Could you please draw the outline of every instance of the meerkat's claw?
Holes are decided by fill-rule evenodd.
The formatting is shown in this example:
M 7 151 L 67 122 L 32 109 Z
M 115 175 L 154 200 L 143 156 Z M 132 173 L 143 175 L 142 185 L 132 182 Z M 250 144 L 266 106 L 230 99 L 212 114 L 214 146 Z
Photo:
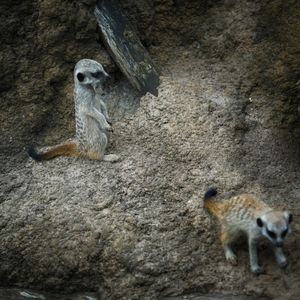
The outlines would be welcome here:
M 254 266 L 256 267 L 251 267 L 251 270 L 254 274 L 259 275 L 264 274 L 265 272 L 263 268 L 259 266 Z

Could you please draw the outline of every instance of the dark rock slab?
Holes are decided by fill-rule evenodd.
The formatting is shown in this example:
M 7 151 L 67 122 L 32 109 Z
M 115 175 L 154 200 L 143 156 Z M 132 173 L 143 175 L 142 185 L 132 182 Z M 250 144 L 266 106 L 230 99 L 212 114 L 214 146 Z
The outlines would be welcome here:
M 141 43 L 134 29 L 130 25 L 126 17 L 123 13 L 120 6 L 116 0 L 98 0 L 95 14 L 105 43 L 114 60 L 132 84 L 140 91 L 144 93 L 149 92 L 156 96 L 158 95 L 159 75 L 147 51 Z

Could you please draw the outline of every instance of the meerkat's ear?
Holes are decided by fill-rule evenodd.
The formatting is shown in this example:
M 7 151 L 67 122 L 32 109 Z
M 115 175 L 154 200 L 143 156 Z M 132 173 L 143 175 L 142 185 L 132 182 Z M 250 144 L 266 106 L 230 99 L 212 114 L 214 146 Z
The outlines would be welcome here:
M 291 223 L 293 219 L 293 215 L 290 213 L 286 211 L 284 211 L 284 215 L 285 217 L 289 224 L 290 223 Z
M 256 220 L 257 224 L 259 227 L 263 227 L 263 222 L 261 218 L 257 218 Z

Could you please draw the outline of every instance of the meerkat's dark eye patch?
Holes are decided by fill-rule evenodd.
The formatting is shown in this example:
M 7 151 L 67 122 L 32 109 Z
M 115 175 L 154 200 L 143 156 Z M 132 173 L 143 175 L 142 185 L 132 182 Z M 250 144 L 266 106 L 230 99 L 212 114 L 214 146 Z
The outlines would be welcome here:
M 79 82 L 85 81 L 84 80 L 85 77 L 84 74 L 80 73 L 77 73 L 77 78 Z
M 285 238 L 286 234 L 287 236 L 288 230 L 287 228 L 286 230 L 285 230 L 281 233 L 281 237 L 284 238 Z
M 288 222 L 291 223 L 293 219 L 293 215 L 291 214 L 289 214 L 289 217 Z
M 261 218 L 257 218 L 256 222 L 257 220 L 257 224 L 259 227 L 263 227 L 263 220 L 262 222 Z
M 97 79 L 101 78 L 103 74 L 101 71 L 96 71 L 98 72 L 91 73 L 92 77 L 93 77 Z
M 276 239 L 276 234 L 274 232 L 267 229 L 267 232 L 269 236 L 273 239 Z

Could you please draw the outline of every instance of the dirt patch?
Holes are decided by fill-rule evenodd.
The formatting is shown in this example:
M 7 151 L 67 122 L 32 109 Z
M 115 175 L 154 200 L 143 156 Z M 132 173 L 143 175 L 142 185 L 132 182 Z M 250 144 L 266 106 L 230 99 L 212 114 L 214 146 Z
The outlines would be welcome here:
M 263 5 L 260 1 L 140 1 L 121 1 L 162 72 L 162 81 L 158 97 L 147 95 L 140 98 L 118 71 L 97 41 L 96 22 L 92 17 L 93 1 L 70 2 L 52 1 L 12 1 L 15 5 L 1 25 L 3 29 L 9 20 L 11 26 L 1 53 L 2 62 L 15 79 L 5 77 L 1 105 L 2 138 L 1 153 L 2 168 L 0 210 L 0 284 L 55 290 L 96 290 L 105 299 L 151 299 L 195 293 L 232 293 L 280 299 L 295 299 L 300 296 L 299 230 L 287 240 L 286 249 L 289 265 L 285 271 L 279 269 L 267 244 L 261 245 L 260 260 L 267 273 L 257 278 L 249 272 L 247 246 L 238 247 L 239 265 L 235 268 L 226 263 L 219 241 L 216 224 L 202 209 L 201 196 L 210 185 L 218 186 L 221 198 L 242 192 L 252 192 L 271 205 L 288 208 L 295 214 L 295 224 L 299 226 L 300 175 L 299 134 L 299 46 L 299 5 L 297 1 L 273 1 Z M 121 156 L 121 161 L 115 164 L 63 158 L 41 164 L 36 163 L 26 157 L 25 146 L 34 141 L 42 145 L 59 142 L 74 134 L 72 87 L 72 70 L 76 61 L 86 56 L 105 63 L 114 78 L 105 95 L 114 123 L 114 133 L 110 151 Z M 19 30 L 18 19 L 23 19 L 24 26 Z

